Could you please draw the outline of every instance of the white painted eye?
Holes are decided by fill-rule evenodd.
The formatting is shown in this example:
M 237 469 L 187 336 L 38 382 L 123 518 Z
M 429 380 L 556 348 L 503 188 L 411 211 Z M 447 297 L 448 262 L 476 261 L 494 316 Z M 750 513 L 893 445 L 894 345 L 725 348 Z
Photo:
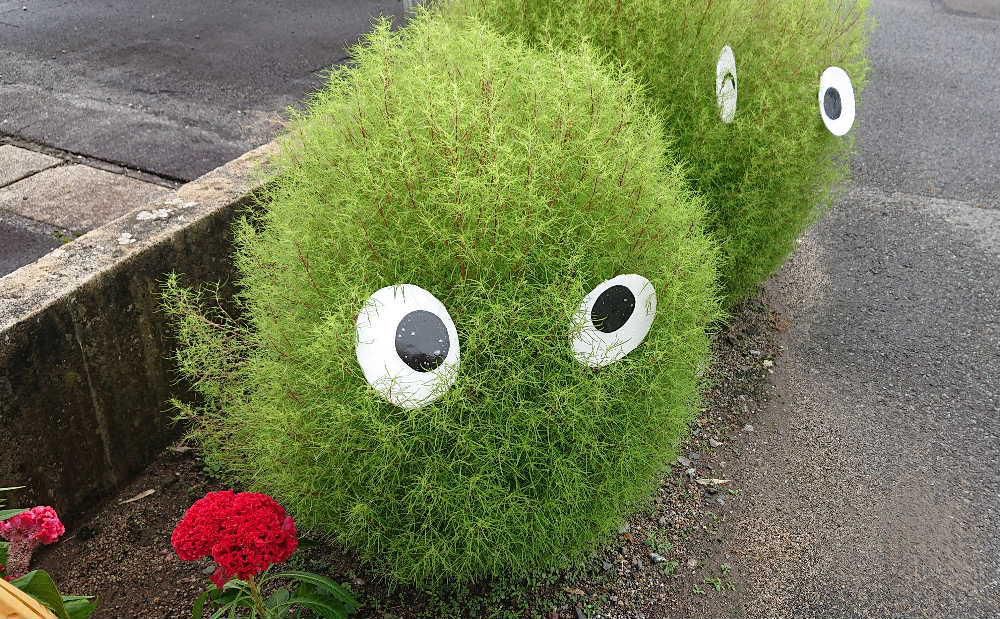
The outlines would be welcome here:
M 406 409 L 420 408 L 436 400 L 455 382 L 459 366 L 459 342 L 455 325 L 444 305 L 431 293 L 415 285 L 404 284 L 380 289 L 369 298 L 357 318 L 357 359 L 369 384 L 391 403 Z
M 828 67 L 821 76 L 819 92 L 819 106 L 823 121 L 829 131 L 836 136 L 844 136 L 850 131 L 854 123 L 856 111 L 855 93 L 851 79 L 847 72 L 839 67 Z
M 600 284 L 585 297 L 575 316 L 572 343 L 574 355 L 581 364 L 594 368 L 602 367 L 615 362 L 626 356 L 642 343 L 650 330 L 656 311 L 656 294 L 651 281 L 639 275 L 630 274 L 615 277 Z
M 717 62 L 716 81 L 717 101 L 722 122 L 728 124 L 732 122 L 736 113 L 738 98 L 738 89 L 737 72 L 735 56 L 731 47 L 727 45 L 722 50 Z

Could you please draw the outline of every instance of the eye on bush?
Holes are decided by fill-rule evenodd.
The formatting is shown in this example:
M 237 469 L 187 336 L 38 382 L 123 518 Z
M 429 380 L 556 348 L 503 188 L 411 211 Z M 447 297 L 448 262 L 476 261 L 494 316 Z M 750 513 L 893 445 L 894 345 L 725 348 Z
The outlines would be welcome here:
M 199 408 L 184 407 L 215 469 L 283 501 L 302 526 L 319 529 L 381 564 L 402 581 L 428 586 L 558 565 L 594 547 L 654 486 L 697 405 L 699 374 L 709 358 L 706 328 L 717 318 L 715 248 L 703 231 L 703 205 L 686 187 L 683 171 L 669 161 L 661 127 L 637 84 L 622 71 L 608 70 L 589 53 L 539 52 L 475 23 L 421 16 L 397 33 L 383 23 L 355 50 L 353 66 L 333 70 L 328 83 L 290 123 L 270 184 L 254 212 L 237 227 L 241 320 L 235 320 L 172 276 L 166 288 L 165 304 L 178 321 L 180 367 L 204 398 Z M 646 338 L 633 351 L 596 369 L 578 359 L 574 346 L 581 315 L 605 336 L 617 330 Z M 375 354 L 385 354 L 388 380 L 449 367 L 446 381 L 414 400 L 395 401 L 361 370 Z M 601 283 L 629 273 L 646 279 L 656 294 L 642 286 L 584 302 Z M 390 334 L 387 345 L 366 343 L 360 356 L 358 332 L 378 328 Z M 359 320 L 375 302 L 399 314 L 385 326 L 384 314 Z M 653 312 L 652 324 L 629 327 L 633 312 Z M 402 305 L 406 285 L 428 293 Z M 425 351 L 419 328 L 434 332 Z M 392 347 L 393 336 L 412 340 Z
M 825 129 L 817 99 L 821 73 L 831 65 L 845 68 L 859 93 L 866 77 L 867 1 L 831 2 L 720 0 L 708 3 L 683 0 L 453 0 L 441 4 L 451 14 L 474 14 L 504 32 L 516 33 L 535 43 L 549 43 L 574 49 L 585 40 L 615 61 L 633 68 L 675 140 L 676 151 L 687 163 L 692 184 L 708 200 L 709 226 L 721 242 L 724 257 L 719 270 L 729 302 L 745 297 L 778 268 L 794 247 L 796 238 L 831 201 L 831 191 L 845 175 L 851 140 L 833 136 Z M 736 69 L 730 81 L 717 70 L 734 58 Z M 732 51 L 732 58 L 723 53 L 727 45 Z

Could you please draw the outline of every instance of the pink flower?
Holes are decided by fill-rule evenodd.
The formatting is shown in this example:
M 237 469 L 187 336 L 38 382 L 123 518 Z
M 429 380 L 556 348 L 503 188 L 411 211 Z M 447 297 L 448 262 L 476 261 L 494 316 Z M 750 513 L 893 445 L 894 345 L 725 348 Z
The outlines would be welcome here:
M 56 511 L 52 507 L 44 506 L 38 506 L 0 523 L 0 537 L 12 543 L 33 541 L 42 544 L 51 544 L 58 540 L 65 532 L 65 528 L 61 522 Z
M 37 547 L 54 543 L 65 533 L 65 528 L 54 509 L 48 506 L 38 506 L 0 523 L 0 538 L 10 542 L 8 576 L 16 578 L 24 574 L 29 567 L 32 554 Z

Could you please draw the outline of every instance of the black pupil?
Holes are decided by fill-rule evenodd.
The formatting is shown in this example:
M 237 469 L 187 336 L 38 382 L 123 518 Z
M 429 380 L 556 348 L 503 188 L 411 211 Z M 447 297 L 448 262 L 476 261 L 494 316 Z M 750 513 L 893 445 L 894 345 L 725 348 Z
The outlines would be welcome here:
M 598 330 L 605 333 L 613 333 L 622 327 L 634 313 L 636 303 L 634 295 L 628 287 L 620 285 L 616 285 L 607 289 L 599 296 L 594 305 L 591 314 L 591 321 Z
M 397 327 L 395 345 L 397 354 L 406 365 L 419 372 L 427 372 L 437 369 L 444 361 L 450 349 L 449 335 L 443 321 L 434 313 L 423 310 L 416 310 L 404 316 Z
M 826 90 L 824 96 L 824 110 L 827 116 L 832 120 L 838 120 L 842 113 L 842 104 L 841 97 L 837 89 L 831 87 Z

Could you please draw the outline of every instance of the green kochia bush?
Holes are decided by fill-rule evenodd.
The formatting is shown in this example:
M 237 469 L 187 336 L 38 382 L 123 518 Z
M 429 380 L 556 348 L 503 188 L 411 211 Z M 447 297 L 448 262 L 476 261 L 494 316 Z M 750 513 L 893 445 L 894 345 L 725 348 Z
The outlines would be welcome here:
M 836 65 L 848 70 L 859 93 L 866 76 L 865 46 L 868 29 L 866 0 L 714 0 L 710 2 L 675 0 L 456 0 L 443 3 L 447 12 L 477 15 L 501 30 L 518 34 L 535 43 L 544 42 L 574 49 L 587 40 L 614 61 L 635 70 L 676 141 L 676 150 L 689 164 L 692 184 L 708 199 L 710 226 L 722 244 L 721 276 L 727 297 L 733 302 L 749 294 L 781 264 L 794 247 L 795 240 L 830 200 L 831 190 L 844 175 L 851 140 L 832 136 L 824 127 L 818 105 L 819 76 L 829 66 Z M 716 95 L 716 63 L 725 44 L 735 50 L 739 96 L 735 121 L 728 125 L 721 122 Z
M 697 407 L 699 377 L 710 352 L 706 328 L 717 318 L 715 248 L 703 230 L 703 204 L 686 188 L 683 171 L 668 161 L 662 129 L 637 84 L 618 71 L 607 71 L 589 53 L 541 53 L 470 22 L 441 22 L 424 15 L 398 33 L 381 24 L 354 52 L 354 66 L 334 70 L 327 85 L 293 118 L 276 162 L 274 181 L 237 232 L 241 319 L 230 318 L 206 293 L 184 288 L 174 276 L 165 289 L 166 306 L 178 323 L 180 367 L 203 397 L 198 408 L 183 407 L 215 470 L 278 497 L 304 523 L 381 562 L 400 580 L 429 585 L 526 571 L 563 562 L 595 546 L 653 487 Z M 462 358 L 456 382 L 438 401 L 413 411 L 392 406 L 368 385 L 355 358 L 355 319 L 374 290 L 404 282 L 421 286 L 442 301 L 456 323 Z M 618 363 L 594 371 L 576 362 L 571 351 L 572 317 L 585 295 L 605 279 L 630 272 L 653 282 L 659 302 L 647 341 Z

